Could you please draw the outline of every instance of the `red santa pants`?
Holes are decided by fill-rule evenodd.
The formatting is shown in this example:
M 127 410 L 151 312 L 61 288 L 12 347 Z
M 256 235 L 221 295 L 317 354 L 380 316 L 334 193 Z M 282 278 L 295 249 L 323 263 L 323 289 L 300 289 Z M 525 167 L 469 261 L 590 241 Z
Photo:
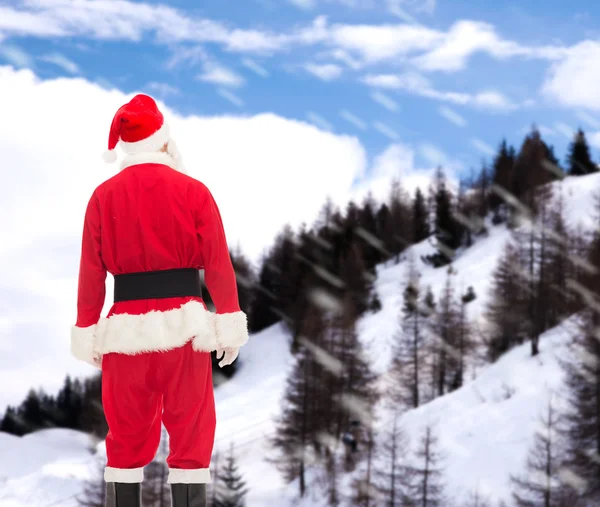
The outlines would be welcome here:
M 160 442 L 162 421 L 169 435 L 170 452 L 166 462 L 169 468 L 168 483 L 210 483 L 209 465 L 213 449 L 216 421 L 210 353 L 194 351 L 189 341 L 186 345 L 167 351 L 161 351 L 133 355 L 110 353 L 103 356 L 102 367 L 102 396 L 104 411 L 109 428 L 106 440 L 107 464 L 104 477 L 107 482 L 141 482 L 143 478 L 143 468 L 154 459 Z

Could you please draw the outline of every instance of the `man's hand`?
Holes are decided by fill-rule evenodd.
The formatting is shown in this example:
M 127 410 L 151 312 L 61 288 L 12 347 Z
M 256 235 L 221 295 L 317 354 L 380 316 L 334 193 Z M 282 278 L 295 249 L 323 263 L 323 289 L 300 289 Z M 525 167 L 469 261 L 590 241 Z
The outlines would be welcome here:
M 223 359 L 219 362 L 219 366 L 222 368 L 233 363 L 238 356 L 239 352 L 239 348 L 226 347 L 224 348 L 217 348 L 216 353 L 218 359 Z

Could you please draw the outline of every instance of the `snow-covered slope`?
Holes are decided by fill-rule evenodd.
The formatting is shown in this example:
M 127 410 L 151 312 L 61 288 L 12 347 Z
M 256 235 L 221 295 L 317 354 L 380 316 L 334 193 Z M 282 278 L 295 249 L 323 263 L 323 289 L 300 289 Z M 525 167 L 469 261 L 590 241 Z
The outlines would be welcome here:
M 457 497 L 477 488 L 492 498 L 509 500 L 508 478 L 510 473 L 518 473 L 532 441 L 537 419 L 546 404 L 549 390 L 560 386 L 563 377 L 555 358 L 566 355 L 566 346 L 572 335 L 572 322 L 569 321 L 542 336 L 540 356 L 531 359 L 527 345 L 514 349 L 494 364 L 480 368 L 475 379 L 471 380 L 461 389 L 405 414 L 401 421 L 413 443 L 426 424 L 444 420 L 439 432 L 447 473 L 445 479 L 450 495 Z M 253 336 L 241 354 L 239 373 L 230 381 L 218 387 L 216 393 L 218 423 L 215 449 L 223 452 L 232 441 L 236 447 L 240 466 L 250 488 L 247 507 L 294 506 L 295 485 L 285 486 L 276 470 L 266 459 L 269 455 L 267 436 L 274 429 L 273 418 L 278 412 L 287 372 L 291 364 L 287 338 L 279 324 Z M 84 481 L 94 471 L 95 459 L 89 450 L 92 444 L 80 433 L 61 430 L 48 430 L 20 439 L 0 433 L 0 506 L 23 507 L 76 506 L 74 497 L 81 489 Z M 437 295 L 445 282 L 446 269 L 434 269 L 420 262 L 421 256 L 432 252 L 433 247 L 426 241 L 409 249 L 399 264 L 390 263 L 379 267 L 375 286 L 383 305 L 381 312 L 364 316 L 359 323 L 359 332 L 377 372 L 384 373 L 388 364 L 391 341 L 396 330 L 403 286 L 407 269 L 406 259 L 412 255 L 418 262 L 423 286 L 430 286 Z M 470 319 L 479 320 L 488 298 L 490 280 L 499 255 L 510 234 L 504 226 L 489 228 L 489 235 L 461 254 L 454 264 L 456 290 L 473 286 L 478 298 L 469 305 Z M 590 231 L 595 226 L 595 195 L 600 186 L 600 174 L 570 179 L 555 185 L 555 195 L 562 188 L 568 224 Z M 301 506 L 320 506 L 315 499 L 307 499 Z M 379 424 L 385 425 L 389 422 L 384 417 Z

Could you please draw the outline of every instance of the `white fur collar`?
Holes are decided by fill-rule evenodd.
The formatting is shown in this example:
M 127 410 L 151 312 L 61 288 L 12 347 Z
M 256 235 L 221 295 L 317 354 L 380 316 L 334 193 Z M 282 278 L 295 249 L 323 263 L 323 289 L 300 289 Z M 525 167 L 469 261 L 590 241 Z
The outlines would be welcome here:
M 145 164 L 149 163 L 166 165 L 176 170 L 179 170 L 178 165 L 175 160 L 170 154 L 163 152 L 143 152 L 126 155 L 121 164 L 121 170 L 134 165 Z

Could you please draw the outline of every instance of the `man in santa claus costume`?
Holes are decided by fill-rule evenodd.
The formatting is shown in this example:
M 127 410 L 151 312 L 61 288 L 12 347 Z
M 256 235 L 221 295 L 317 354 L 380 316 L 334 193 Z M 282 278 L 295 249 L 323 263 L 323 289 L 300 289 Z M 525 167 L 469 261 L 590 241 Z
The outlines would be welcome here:
M 174 507 L 200 507 L 206 505 L 206 484 L 210 482 L 209 465 L 213 447 L 216 421 L 211 368 L 211 351 L 216 351 L 221 367 L 232 363 L 248 339 L 246 315 L 240 310 L 235 276 L 219 210 L 211 193 L 204 184 L 184 173 L 180 157 L 164 118 L 151 96 L 138 95 L 118 110 L 111 124 L 106 162 L 116 161 L 115 149 L 118 143 L 126 154 L 121 164 L 121 171 L 97 187 L 88 203 L 84 221 L 78 288 L 77 321 L 71 332 L 71 352 L 77 358 L 102 369 L 102 404 L 109 428 L 106 441 L 107 463 L 105 475 L 108 507 L 131 507 L 141 505 L 141 485 L 144 467 L 152 461 L 157 451 L 163 422 L 169 435 L 170 451 L 167 462 Z M 114 303 L 106 318 L 101 318 L 107 272 L 114 276 Z M 215 307 L 216 313 L 209 312 L 201 299 L 200 270 L 204 270 L 204 280 Z

